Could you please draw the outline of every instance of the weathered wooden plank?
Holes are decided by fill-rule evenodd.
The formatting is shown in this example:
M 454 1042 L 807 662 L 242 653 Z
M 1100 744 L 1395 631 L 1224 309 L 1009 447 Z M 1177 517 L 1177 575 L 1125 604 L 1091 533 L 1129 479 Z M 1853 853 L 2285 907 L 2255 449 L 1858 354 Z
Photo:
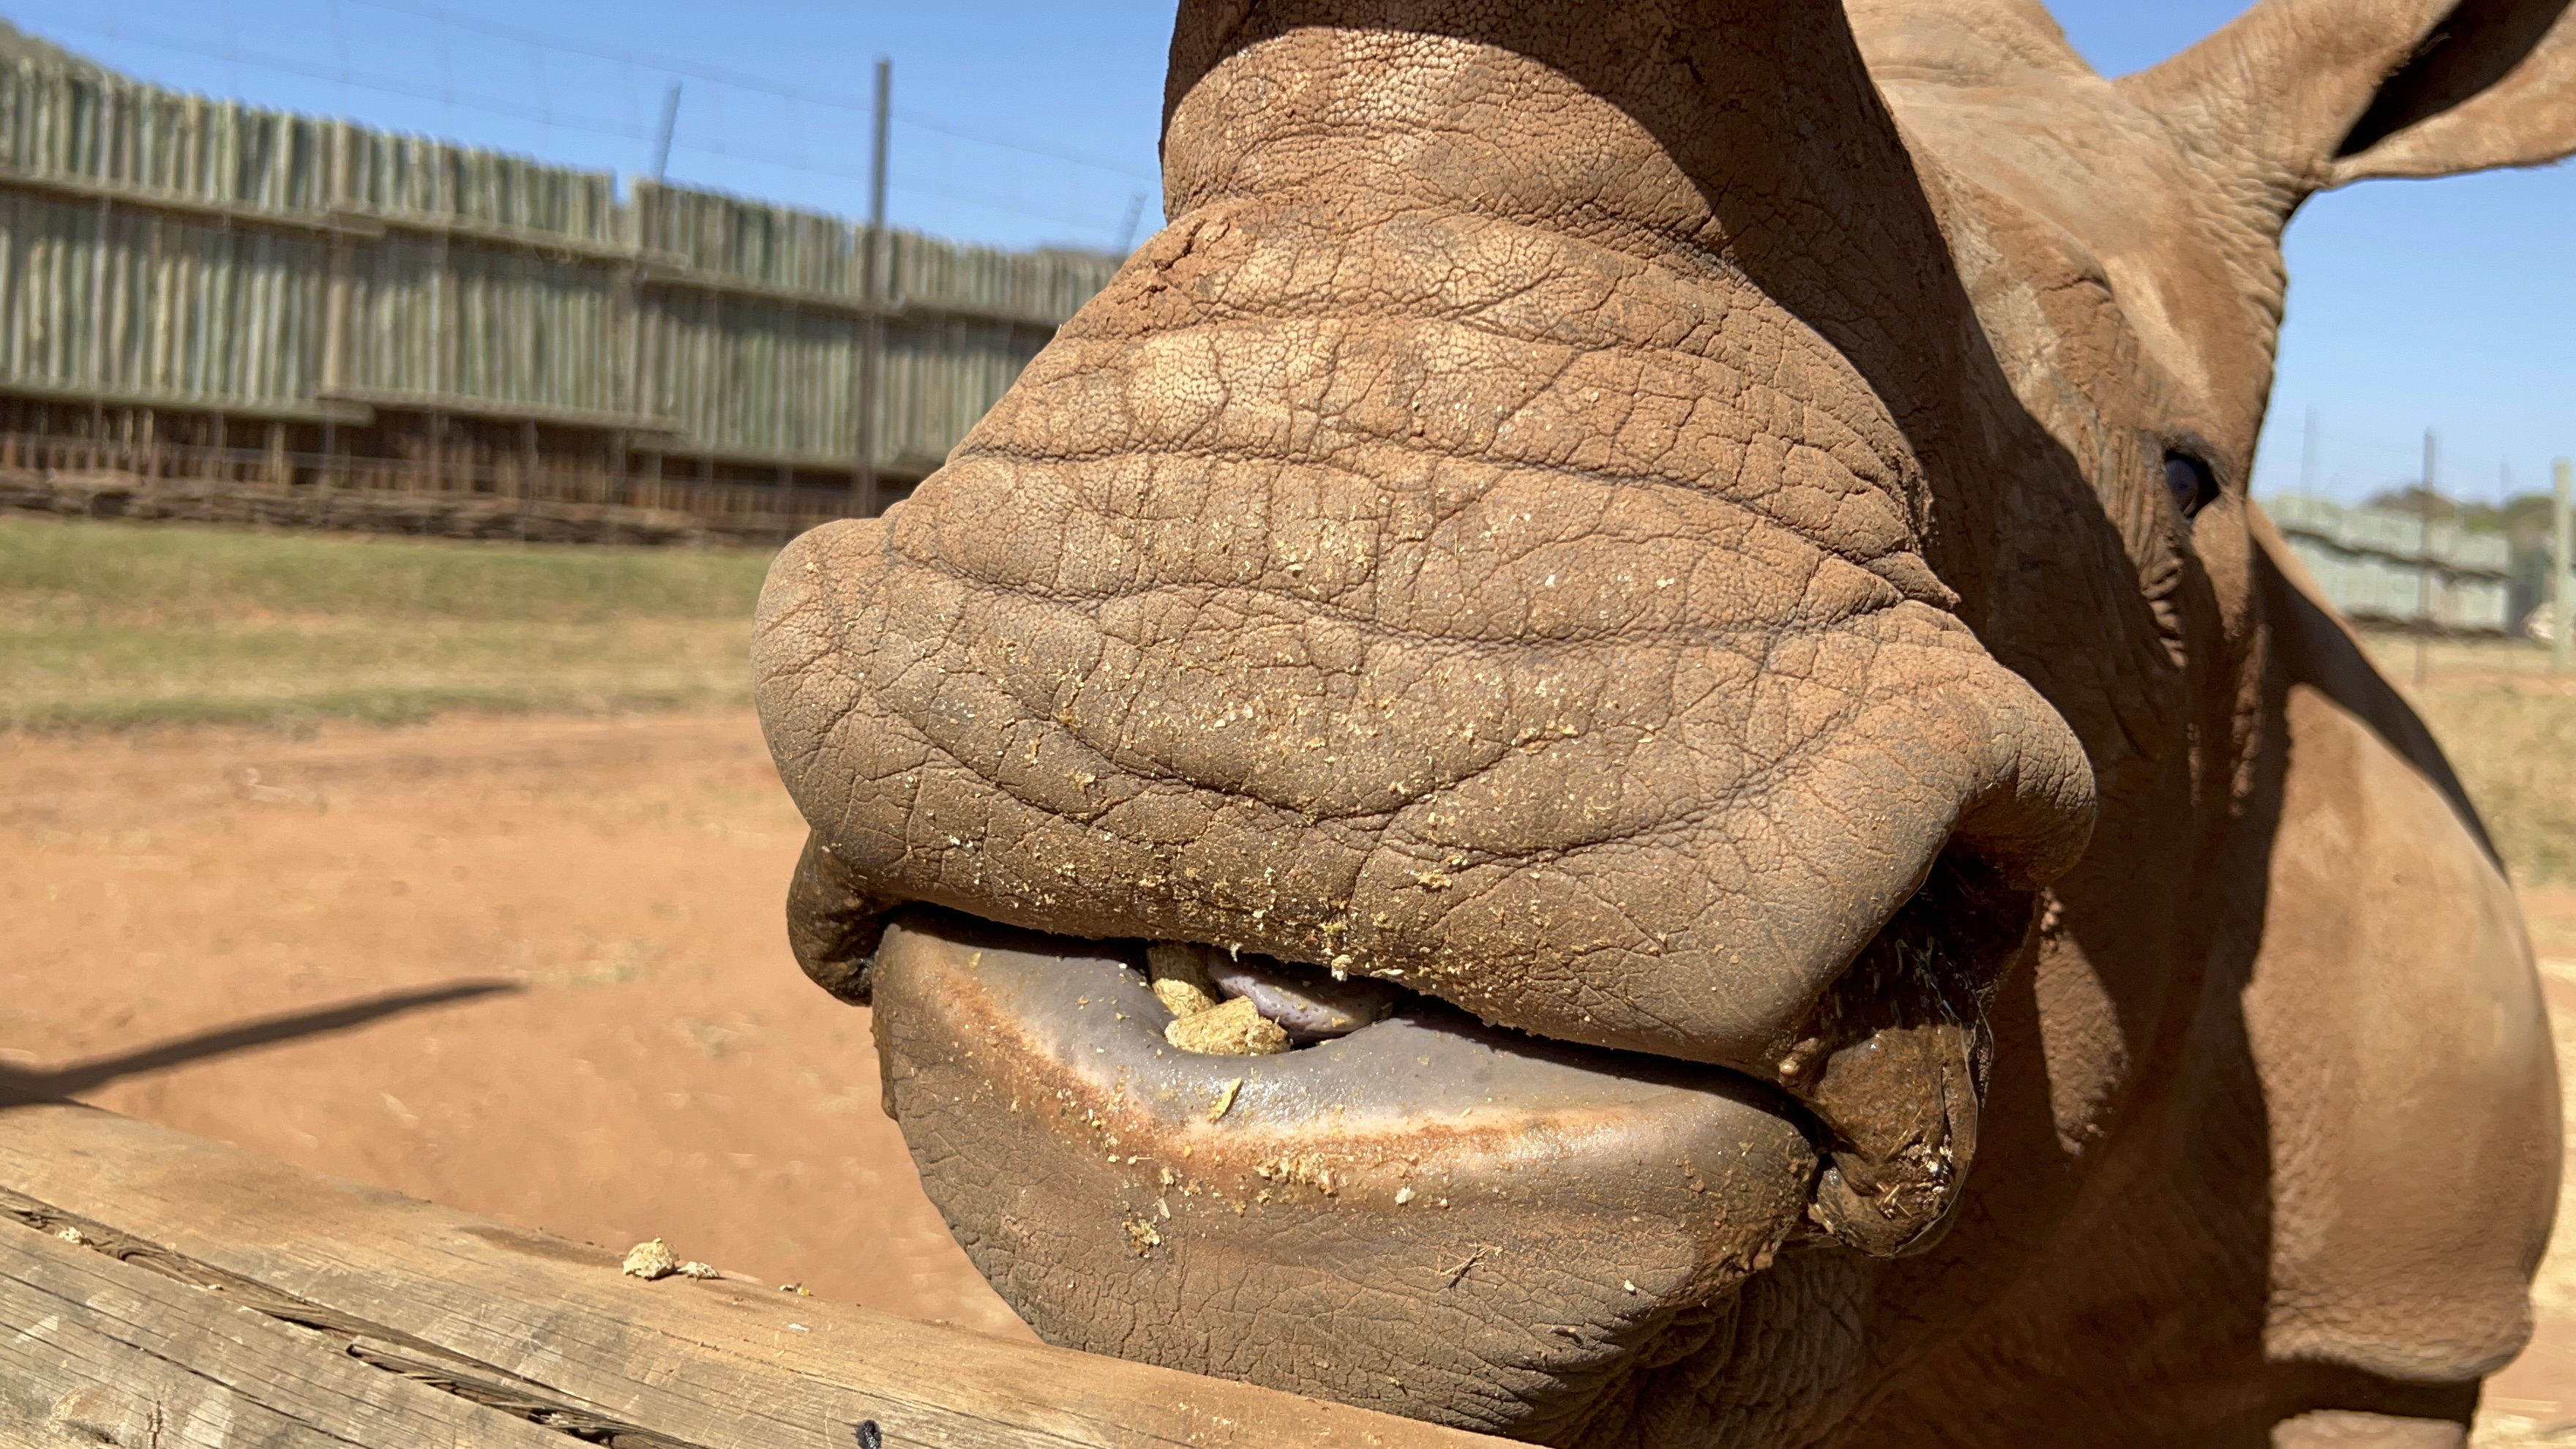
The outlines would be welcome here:
M 317 390 L 318 400 L 366 408 L 447 413 L 458 416 L 532 421 L 645 433 L 672 433 L 670 425 L 656 419 L 610 412 L 455 393 L 433 393 L 384 388 L 340 387 Z
M 660 261 L 622 242 L 590 239 L 555 230 L 479 220 L 447 214 L 341 206 L 326 214 L 333 225 L 357 235 L 381 235 L 390 230 L 429 236 L 445 236 L 497 246 L 521 248 L 539 253 L 606 262 Z
M 111 407 L 147 407 L 181 411 L 204 411 L 218 409 L 233 417 L 366 426 L 374 421 L 373 409 L 356 403 L 317 399 L 311 402 L 210 397 L 201 393 L 149 388 L 100 388 L 0 376 L 0 395 L 41 400 L 100 404 Z
M 0 1112 L 0 1210 L 46 1228 L 73 1224 L 137 1265 L 225 1282 L 227 1296 L 350 1338 L 356 1350 L 558 1405 L 666 1449 L 848 1449 L 857 1422 L 874 1419 L 896 1449 L 1255 1449 L 1470 1449 L 1491 1439 L 1271 1391 L 1052 1348 L 1032 1347 L 764 1290 L 737 1280 L 644 1282 L 619 1275 L 617 1254 L 328 1179 L 91 1109 L 45 1104 Z
M 648 260 L 652 267 L 640 277 L 643 285 L 657 289 L 683 289 L 750 298 L 830 315 L 864 317 L 872 310 L 864 299 L 843 294 L 784 286 L 720 271 Z M 1052 334 L 1059 321 L 1022 308 L 967 302 L 949 302 L 934 298 L 903 298 L 878 309 L 890 321 L 958 318 Z
M 262 205 L 214 200 L 180 191 L 101 180 L 77 174 L 48 173 L 0 167 L 0 186 L 81 201 L 106 201 L 128 208 L 223 221 L 246 227 L 273 227 L 287 230 L 375 238 L 385 235 L 384 222 L 361 213 L 294 212 Z
M 344 1449 L 351 1445 L 487 1446 L 491 1449 L 564 1449 L 566 1439 L 536 1424 L 361 1361 L 332 1336 L 312 1332 L 29 1226 L 0 1221 L 0 1429 L 16 1444 L 200 1445 L 225 1449 Z
M 1053 333 L 1112 274 L 1118 259 L 1064 250 L 1007 254 L 900 232 L 889 238 L 887 295 L 875 309 L 864 300 L 864 229 L 840 218 L 643 181 L 621 206 L 612 176 L 168 92 L 122 78 L 25 62 L 0 64 L 0 382 L 14 397 L 309 424 L 364 423 L 326 399 L 355 392 L 471 397 L 477 404 L 433 411 L 577 427 L 610 454 L 643 424 L 685 435 L 668 453 L 730 464 L 843 472 L 855 466 L 860 332 L 882 321 L 890 332 L 869 429 L 880 474 L 920 474 L 937 465 Z M 435 492 L 461 477 L 441 442 L 421 465 L 383 471 Z

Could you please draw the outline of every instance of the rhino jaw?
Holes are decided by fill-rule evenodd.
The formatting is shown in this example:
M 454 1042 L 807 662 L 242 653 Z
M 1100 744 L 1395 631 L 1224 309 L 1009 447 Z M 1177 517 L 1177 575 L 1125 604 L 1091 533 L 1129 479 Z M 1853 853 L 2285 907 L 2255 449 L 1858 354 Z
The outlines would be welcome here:
M 1557 1437 L 1622 1381 L 1712 1337 L 1731 1311 L 1733 1291 L 1806 1227 L 1820 1160 L 1799 1112 L 1780 1092 L 1725 1070 L 1551 1043 L 1491 1028 L 1423 999 L 1351 1034 L 1271 1057 L 1204 1056 L 1175 1050 L 1162 1035 L 1170 1017 L 1128 952 L 916 909 L 887 927 L 872 970 L 886 1103 L 905 1129 L 926 1186 L 980 1270 L 1049 1341 L 1520 1437 Z

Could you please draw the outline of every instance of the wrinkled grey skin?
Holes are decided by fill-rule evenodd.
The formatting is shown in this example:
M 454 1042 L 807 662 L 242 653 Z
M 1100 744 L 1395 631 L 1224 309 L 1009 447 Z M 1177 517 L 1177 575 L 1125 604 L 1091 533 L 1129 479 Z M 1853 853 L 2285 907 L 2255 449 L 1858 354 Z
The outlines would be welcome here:
M 781 555 L 761 604 L 760 707 L 783 778 L 815 830 L 789 894 L 790 937 L 819 985 L 874 1007 L 888 1094 L 933 1196 L 987 1276 L 1050 1339 L 1555 1444 L 2458 1444 L 2481 1378 L 2517 1351 L 2557 1185 L 2556 1085 L 2521 923 L 2480 828 L 2437 748 L 2304 587 L 2244 492 L 2284 296 L 2281 228 L 2323 186 L 2549 160 L 2576 149 L 2576 17 L 2553 3 L 2274 0 L 2155 72 L 2103 82 L 2032 5 L 1189 1 L 1174 38 L 1164 158 L 1173 221 L 1071 322 L 935 477 L 885 519 L 817 530 Z M 1179 1053 L 1139 968 L 1146 942 L 1200 943 L 1400 984 L 1391 1018 L 1274 1058 Z

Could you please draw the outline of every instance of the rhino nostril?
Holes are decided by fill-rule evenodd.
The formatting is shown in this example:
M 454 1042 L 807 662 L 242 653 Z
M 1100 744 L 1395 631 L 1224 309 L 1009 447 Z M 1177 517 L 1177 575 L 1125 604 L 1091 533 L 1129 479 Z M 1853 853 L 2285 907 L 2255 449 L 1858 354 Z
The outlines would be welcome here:
M 872 961 L 894 903 L 868 892 L 817 831 L 810 835 L 791 877 L 786 908 L 789 941 L 793 955 L 810 979 L 834 996 L 850 1004 L 867 1005 L 870 997 Z
M 1827 1160 L 1817 1184 L 1810 1216 L 1830 1237 L 1874 1256 L 1892 1257 L 1923 1250 L 1936 1241 L 1955 1209 L 1973 1157 L 1992 1046 L 1987 1009 L 2028 932 L 2035 897 L 2007 886 L 1999 872 L 1963 852 L 1943 855 L 1923 884 L 1819 1001 L 1777 1066 L 1783 1086 L 1803 1103 L 1822 1129 Z

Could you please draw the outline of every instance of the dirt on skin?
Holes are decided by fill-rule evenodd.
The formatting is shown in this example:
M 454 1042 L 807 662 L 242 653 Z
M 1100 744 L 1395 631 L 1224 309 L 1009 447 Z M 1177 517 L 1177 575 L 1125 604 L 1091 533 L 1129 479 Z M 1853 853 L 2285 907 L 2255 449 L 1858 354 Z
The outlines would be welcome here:
M 803 832 L 748 712 L 615 719 L 449 719 L 411 729 L 327 728 L 311 739 L 201 731 L 156 737 L 0 738 L 0 1084 L 80 1100 L 320 1171 L 618 1249 L 658 1235 L 681 1256 L 898 1314 L 1029 1336 L 973 1270 L 921 1192 L 897 1129 L 881 1110 L 867 1012 L 838 1004 L 805 981 L 787 952 L 780 903 Z
M 11 928 L 0 970 L 0 1088 L 68 1096 L 328 1173 L 619 1249 L 659 1236 L 680 1256 L 895 1313 L 1027 1338 L 1027 1331 L 975 1273 L 921 1193 L 897 1130 L 881 1111 L 866 1011 L 837 1005 L 797 972 L 782 936 L 781 895 L 802 834 L 748 712 L 616 719 L 449 719 L 410 729 L 332 728 L 304 740 L 248 732 L 0 741 L 0 916 Z M 2479 1445 L 2576 1443 L 2576 1229 L 2565 1209 L 2535 1294 L 2541 1332 L 2519 1361 L 2489 1382 Z M 2523 892 L 2570 1082 L 2576 1082 L 2576 888 Z

